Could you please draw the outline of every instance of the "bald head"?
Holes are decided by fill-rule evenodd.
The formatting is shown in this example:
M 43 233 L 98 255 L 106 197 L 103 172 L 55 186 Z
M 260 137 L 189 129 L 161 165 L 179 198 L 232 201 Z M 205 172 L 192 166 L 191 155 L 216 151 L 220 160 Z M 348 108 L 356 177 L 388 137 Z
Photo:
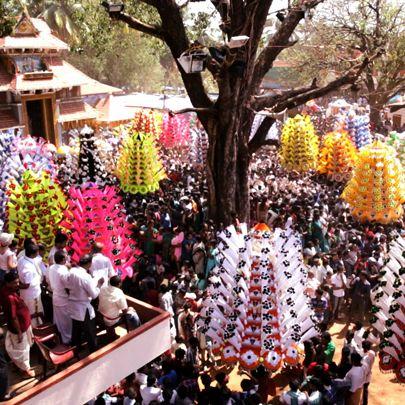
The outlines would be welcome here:
M 101 253 L 103 251 L 104 247 L 103 243 L 99 242 L 97 242 L 93 244 L 93 253 Z

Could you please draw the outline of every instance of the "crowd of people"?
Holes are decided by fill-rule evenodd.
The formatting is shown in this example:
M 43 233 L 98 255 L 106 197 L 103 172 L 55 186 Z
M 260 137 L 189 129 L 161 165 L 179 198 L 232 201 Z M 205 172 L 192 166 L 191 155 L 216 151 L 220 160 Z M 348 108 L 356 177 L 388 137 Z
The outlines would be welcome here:
M 124 293 L 170 312 L 172 345 L 171 350 L 95 398 L 93 404 L 115 403 L 153 405 L 159 403 L 182 404 L 253 404 L 268 403 L 276 394 L 276 387 L 271 375 L 261 366 L 244 377 L 237 392 L 229 389 L 229 371 L 211 351 L 211 343 L 197 327 L 196 322 L 202 302 L 206 297 L 210 274 L 216 263 L 215 257 L 218 230 L 208 216 L 207 191 L 202 172 L 183 164 L 173 164 L 169 179 L 162 182 L 161 190 L 152 195 L 136 197 L 126 201 L 127 219 L 132 225 L 134 239 L 142 252 L 135 262 L 133 276 L 120 280 L 101 243 L 93 244 L 91 254 L 83 256 L 78 263 L 70 263 L 68 239 L 60 230 L 56 234 L 54 247 L 47 253 L 39 241 L 25 240 L 21 252 L 12 234 L 0 234 L 0 275 L 2 286 L 1 301 L 7 324 L 5 350 L 12 361 L 25 376 L 33 376 L 29 359 L 32 336 L 31 327 L 42 321 L 40 314 L 55 322 L 63 343 L 74 346 L 78 352 L 85 339 L 89 351 L 97 350 L 96 317 L 101 317 L 110 339 L 116 339 L 115 325 L 124 318 L 131 328 L 136 328 L 141 322 L 136 312 L 127 306 Z M 321 335 L 305 343 L 302 365 L 298 370 L 284 370 L 290 386 L 278 399 L 284 404 L 367 404 L 378 334 L 368 322 L 370 310 L 370 291 L 376 283 L 391 239 L 405 230 L 403 221 L 389 226 L 359 224 L 351 217 L 349 207 L 339 198 L 342 188 L 321 176 L 287 173 L 278 165 L 275 151 L 267 149 L 254 157 L 251 168 L 251 225 L 263 221 L 271 227 L 291 227 L 302 235 L 303 254 L 309 270 L 306 291 L 320 327 Z M 342 352 L 337 353 L 329 331 L 334 322 L 347 322 L 347 332 Z

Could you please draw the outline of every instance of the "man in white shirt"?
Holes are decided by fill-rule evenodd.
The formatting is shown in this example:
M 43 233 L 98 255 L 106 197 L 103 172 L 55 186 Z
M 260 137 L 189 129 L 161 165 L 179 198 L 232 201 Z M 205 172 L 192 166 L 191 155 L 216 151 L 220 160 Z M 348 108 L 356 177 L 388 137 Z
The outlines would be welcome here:
M 50 266 L 48 273 L 48 283 L 52 293 L 53 315 L 53 319 L 61 336 L 63 344 L 70 344 L 72 331 L 72 321 L 69 312 L 69 296 L 67 290 L 68 285 L 69 271 L 66 265 L 66 255 L 63 250 L 57 250 L 54 255 L 54 264 Z
M 79 266 L 75 267 L 70 270 L 68 279 L 69 299 L 69 312 L 72 319 L 72 345 L 79 349 L 82 342 L 82 332 L 85 332 L 90 351 L 92 352 L 97 349 L 95 315 L 94 309 L 90 301 L 96 299 L 100 292 L 100 287 L 104 284 L 104 279 L 100 278 L 97 283 L 89 273 L 92 261 L 91 255 L 84 255 L 79 262 Z
M 55 263 L 54 258 L 55 253 L 58 251 L 62 251 L 65 253 L 66 257 L 66 265 L 70 265 L 70 259 L 67 252 L 66 247 L 68 239 L 68 237 L 64 234 L 60 232 L 58 232 L 55 237 L 54 241 L 54 245 L 51 249 L 48 256 L 48 261 L 49 265 L 53 265 Z
M 307 403 L 307 395 L 299 390 L 300 383 L 296 380 L 292 380 L 289 384 L 290 390 L 288 391 L 283 392 L 280 397 L 280 402 L 283 404 L 291 405 L 292 404 L 302 405 Z
M 40 316 L 43 315 L 43 308 L 41 298 L 41 286 L 42 274 L 36 259 L 38 255 L 38 246 L 35 244 L 28 244 L 25 248 L 25 255 L 18 260 L 17 268 L 20 281 L 20 295 L 29 309 L 32 319 L 32 326 L 37 326 L 42 323 Z
M 140 393 L 142 398 L 142 405 L 148 405 L 153 401 L 155 401 L 162 402 L 163 400 L 162 390 L 159 388 L 155 386 L 156 382 L 156 377 L 152 375 L 149 375 L 147 379 L 147 384 L 145 385 L 141 385 L 140 389 Z
M 315 291 L 319 288 L 320 284 L 318 280 L 315 277 L 314 273 L 310 270 L 311 271 L 308 271 L 307 279 L 307 283 L 306 287 L 305 292 L 310 298 L 314 298 L 315 296 Z
M 159 307 L 165 311 L 169 312 L 172 317 L 174 316 L 173 303 L 173 297 L 171 292 L 167 286 L 168 285 L 162 284 L 160 285 L 159 302 Z
M 365 331 L 364 326 L 363 328 L 363 323 L 359 321 L 356 321 L 354 327 L 353 326 L 354 337 L 353 339 L 356 344 L 360 349 L 358 352 L 361 354 L 362 345 L 364 338 L 363 338 Z
M 124 293 L 120 288 L 121 280 L 119 276 L 113 276 L 110 280 L 110 285 L 101 287 L 99 297 L 98 311 L 103 315 L 105 325 L 107 326 L 107 332 L 110 338 L 114 339 L 118 337 L 115 333 L 114 325 L 116 325 L 121 319 L 123 315 L 126 316 L 130 329 L 134 329 L 140 325 L 140 321 L 136 311 L 132 308 L 128 308 L 127 302 Z
M 310 240 L 307 244 L 307 245 L 303 251 L 304 258 L 308 259 L 311 258 L 316 255 L 317 252 L 313 242 L 311 241 Z
M 24 249 L 19 252 L 17 256 L 17 262 L 23 259 L 25 255 L 25 250 L 27 246 L 32 244 L 36 245 L 36 242 L 34 238 L 25 238 L 23 243 L 23 247 Z
M 362 361 L 362 366 L 364 370 L 365 374 L 365 382 L 363 388 L 363 405 L 368 405 L 368 388 L 371 381 L 372 370 L 376 355 L 374 351 L 371 348 L 371 342 L 367 340 L 362 342 L 362 347 L 364 354 Z
M 17 262 L 15 253 L 11 250 L 10 246 L 14 238 L 13 234 L 4 233 L 0 233 L 0 282 L 3 283 L 3 279 L 5 274 L 12 270 L 16 269 L 16 264 Z
M 116 274 L 115 270 L 110 259 L 102 253 L 104 247 L 102 243 L 97 242 L 93 245 L 92 252 L 93 256 L 92 257 L 92 261 L 90 269 L 90 273 L 96 280 L 103 278 L 105 281 L 103 285 L 104 286 L 108 285 L 109 279 Z
M 339 312 L 341 304 L 344 300 L 345 294 L 345 290 L 347 286 L 347 279 L 345 273 L 344 275 L 345 269 L 343 263 L 339 263 L 337 269 L 337 273 L 333 275 L 331 279 L 333 292 L 333 304 L 332 315 L 336 321 L 339 317 Z
M 348 371 L 343 379 L 336 379 L 335 381 L 349 384 L 349 397 L 346 403 L 350 405 L 360 404 L 361 399 L 363 390 L 363 386 L 366 380 L 366 375 L 363 367 L 362 366 L 362 357 L 357 353 L 352 353 L 351 358 L 352 368 Z
M 327 270 L 323 264 L 321 259 L 316 256 L 312 258 L 313 264 L 311 267 L 311 270 L 314 274 L 316 279 L 318 280 L 319 284 L 322 284 L 326 276 L 327 272 Z

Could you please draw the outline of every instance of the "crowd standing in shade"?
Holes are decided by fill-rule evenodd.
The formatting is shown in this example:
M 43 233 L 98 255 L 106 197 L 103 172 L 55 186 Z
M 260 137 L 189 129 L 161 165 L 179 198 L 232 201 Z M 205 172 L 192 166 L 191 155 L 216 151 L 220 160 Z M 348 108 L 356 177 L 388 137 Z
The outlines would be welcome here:
M 133 276 L 121 280 L 100 243 L 94 243 L 91 254 L 83 256 L 77 264 L 72 264 L 67 247 L 68 238 L 57 229 L 54 247 L 48 252 L 41 252 L 40 242 L 27 238 L 19 252 L 12 234 L 0 234 L 0 262 L 1 302 L 7 325 L 5 349 L 9 358 L 26 377 L 34 376 L 29 360 L 32 341 L 32 328 L 50 314 L 60 333 L 63 343 L 74 345 L 78 354 L 86 341 L 89 352 L 97 350 L 96 321 L 98 314 L 104 323 L 110 339 L 117 339 L 114 326 L 124 317 L 132 329 L 138 327 L 141 322 L 135 311 L 127 306 L 124 293 L 167 311 L 171 316 L 171 350 L 98 396 L 92 403 L 157 404 L 266 404 L 275 394 L 275 386 L 270 374 L 261 366 L 242 379 L 240 390 L 234 392 L 229 387 L 229 374 L 211 350 L 212 342 L 197 328 L 196 321 L 203 300 L 206 296 L 210 273 L 216 264 L 215 256 L 218 230 L 208 216 L 207 191 L 202 172 L 175 162 L 169 166 L 175 168 L 156 194 L 131 198 L 126 201 L 127 219 L 133 226 L 133 237 L 142 253 L 135 262 Z M 370 291 L 377 281 L 391 238 L 404 231 L 403 221 L 389 226 L 359 224 L 351 217 L 349 207 L 340 198 L 341 188 L 319 176 L 313 177 L 284 172 L 270 149 L 254 157 L 251 169 L 251 225 L 264 221 L 271 227 L 291 227 L 302 235 L 303 255 L 309 269 L 306 293 L 309 297 L 322 334 L 306 342 L 302 367 L 289 378 L 289 386 L 278 399 L 285 404 L 367 404 L 378 334 L 368 323 L 370 311 Z M 343 349 L 338 354 L 328 329 L 337 321 L 347 321 L 349 325 Z M 0 395 L 6 395 L 7 389 L 3 388 L 5 361 L 0 356 Z M 51 292 L 51 300 L 45 298 L 44 292 Z

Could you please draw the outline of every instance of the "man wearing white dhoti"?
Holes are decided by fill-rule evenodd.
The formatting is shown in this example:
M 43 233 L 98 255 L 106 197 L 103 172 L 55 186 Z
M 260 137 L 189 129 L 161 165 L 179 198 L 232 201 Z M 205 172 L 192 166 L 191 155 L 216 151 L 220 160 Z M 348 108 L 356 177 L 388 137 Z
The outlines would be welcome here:
M 114 268 L 110 259 L 102 253 L 104 246 L 103 244 L 98 242 L 93 245 L 92 252 L 93 253 L 91 266 L 90 269 L 90 273 L 96 282 L 101 278 L 105 279 L 103 286 L 107 286 L 109 279 L 113 276 L 117 274 Z
M 20 296 L 24 301 L 28 308 L 32 318 L 32 325 L 36 326 L 42 322 L 38 315 L 43 314 L 43 308 L 41 300 L 41 287 L 42 273 L 35 260 L 38 255 L 38 246 L 34 244 L 28 244 L 25 249 L 25 255 L 18 262 L 17 268 L 20 281 Z
M 72 345 L 79 349 L 82 342 L 82 332 L 84 332 L 91 352 L 95 351 L 97 348 L 95 313 L 93 306 L 91 305 L 91 301 L 97 298 L 100 292 L 100 288 L 104 283 L 104 279 L 100 278 L 97 282 L 90 276 L 91 256 L 85 255 L 79 260 L 79 266 L 72 268 L 69 273 L 68 283 L 69 293 L 69 312 L 72 319 Z
M 69 295 L 67 291 L 68 283 L 69 271 L 66 265 L 67 257 L 63 250 L 59 250 L 54 253 L 54 257 L 53 259 L 55 264 L 51 265 L 48 272 L 49 285 L 52 292 L 53 315 L 53 319 L 61 336 L 63 343 L 66 344 L 70 343 L 72 330 L 72 322 L 69 310 Z
M 3 308 L 7 321 L 7 332 L 5 342 L 5 348 L 9 356 L 24 376 L 31 377 L 36 376 L 30 365 L 30 348 L 33 343 L 32 336 L 31 319 L 29 310 L 22 298 L 18 295 L 19 285 L 18 274 L 11 272 L 5 275 L 5 285 L 2 289 L 0 295 Z

